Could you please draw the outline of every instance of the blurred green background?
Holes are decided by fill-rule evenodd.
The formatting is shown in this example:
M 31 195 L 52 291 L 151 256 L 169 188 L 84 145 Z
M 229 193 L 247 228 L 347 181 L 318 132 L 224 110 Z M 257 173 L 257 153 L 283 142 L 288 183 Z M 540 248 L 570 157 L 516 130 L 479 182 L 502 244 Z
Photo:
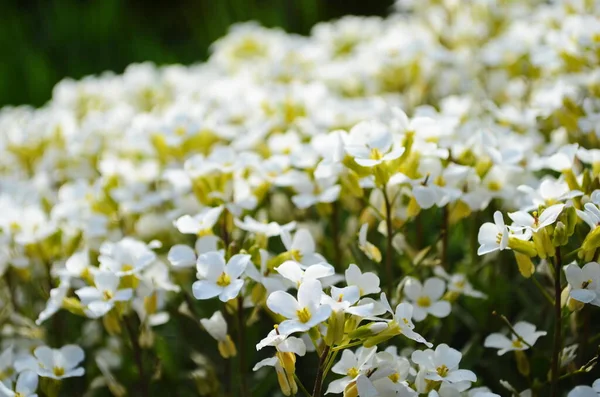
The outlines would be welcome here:
M 188 64 L 206 59 L 209 45 L 224 34 L 232 23 L 253 20 L 270 27 L 279 26 L 290 32 L 307 34 L 315 23 L 350 14 L 359 15 L 387 15 L 393 0 L 178 0 L 0 0 L 0 45 L 2 52 L 0 59 L 0 106 L 26 104 L 41 106 L 50 99 L 52 87 L 64 77 L 76 78 L 109 70 L 119 73 L 130 63 L 148 61 L 163 64 L 181 63 Z

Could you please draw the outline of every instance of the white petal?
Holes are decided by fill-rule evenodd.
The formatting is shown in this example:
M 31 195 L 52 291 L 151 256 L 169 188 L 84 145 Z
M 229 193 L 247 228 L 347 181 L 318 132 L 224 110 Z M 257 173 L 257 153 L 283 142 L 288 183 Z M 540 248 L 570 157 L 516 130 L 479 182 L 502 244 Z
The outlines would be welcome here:
M 300 308 L 299 304 L 293 296 L 286 292 L 280 291 L 275 291 L 268 297 L 267 302 L 267 306 L 270 310 L 287 318 L 294 318 L 298 315 L 296 313 Z
M 302 280 L 304 273 L 298 263 L 294 261 L 288 260 L 290 261 L 286 261 L 276 268 L 274 269 L 284 277 L 294 283 L 298 283 Z
M 193 283 L 192 287 L 192 291 L 195 298 L 201 300 L 210 299 L 221 294 L 222 288 L 211 282 L 206 280 L 200 280 Z
M 446 283 L 441 279 L 436 277 L 432 277 L 427 279 L 424 284 L 422 293 L 428 296 L 432 301 L 436 301 L 440 299 L 444 293 L 446 288 Z
M 196 255 L 194 251 L 191 247 L 182 244 L 178 244 L 171 247 L 168 254 L 167 259 L 173 266 L 178 267 L 193 267 L 196 262 Z
M 230 300 L 236 298 L 244 284 L 244 280 L 239 279 L 231 281 L 232 282 L 228 286 L 224 288 L 219 295 L 219 299 L 223 302 L 226 302 Z
M 320 303 L 322 292 L 322 288 L 321 283 L 317 280 L 305 280 L 300 286 L 298 290 L 298 304 L 302 307 L 312 307 L 316 306 Z
M 451 304 L 447 301 L 443 300 L 434 303 L 428 308 L 428 312 L 434 316 L 439 318 L 443 318 L 448 316 L 450 314 L 451 310 Z
M 230 259 L 225 268 L 225 272 L 233 279 L 237 278 L 243 273 L 251 259 L 251 255 L 241 254 L 236 254 Z

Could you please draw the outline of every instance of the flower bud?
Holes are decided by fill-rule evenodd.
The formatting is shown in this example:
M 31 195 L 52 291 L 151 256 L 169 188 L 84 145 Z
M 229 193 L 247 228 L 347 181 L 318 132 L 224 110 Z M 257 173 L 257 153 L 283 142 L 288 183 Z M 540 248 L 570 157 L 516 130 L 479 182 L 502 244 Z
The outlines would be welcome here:
M 345 322 L 345 313 L 341 310 L 337 311 L 333 310 L 329 318 L 328 323 L 327 332 L 325 336 L 325 342 L 328 346 L 332 346 L 336 344 L 340 344 L 344 336 Z
M 388 324 L 383 322 L 376 322 L 364 325 L 357 328 L 353 331 L 349 333 L 350 339 L 364 339 L 378 334 L 382 332 L 388 328 Z
M 567 229 L 564 223 L 560 221 L 558 221 L 556 226 L 555 227 L 553 232 L 552 243 L 555 247 L 563 246 L 567 244 L 568 240 Z
M 515 256 L 518 266 L 520 272 L 523 277 L 528 278 L 535 272 L 535 267 L 529 256 L 520 253 L 515 251 Z
M 517 252 L 521 253 L 530 257 L 534 257 L 538 254 L 535 246 L 533 242 L 521 240 L 514 237 L 509 237 L 508 247 Z
M 343 394 L 343 397 L 358 397 L 358 387 L 356 382 L 354 381 L 350 383 L 346 386 L 346 387 Z
M 515 357 L 517 364 L 517 366 L 519 373 L 525 377 L 528 377 L 530 373 L 530 368 L 529 361 L 526 355 L 523 351 L 517 350 L 515 352 Z
M 218 348 L 219 352 L 223 358 L 227 359 L 228 358 L 235 357 L 237 354 L 237 350 L 235 345 L 233 341 L 230 336 L 231 335 L 226 335 L 225 339 L 218 342 Z

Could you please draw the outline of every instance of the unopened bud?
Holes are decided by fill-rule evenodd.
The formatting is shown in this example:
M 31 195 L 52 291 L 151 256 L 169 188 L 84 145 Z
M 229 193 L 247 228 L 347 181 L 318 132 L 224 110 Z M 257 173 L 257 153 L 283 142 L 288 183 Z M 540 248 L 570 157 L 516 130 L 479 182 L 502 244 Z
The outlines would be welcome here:
M 520 253 L 515 251 L 515 256 L 518 266 L 520 272 L 525 278 L 529 278 L 535 271 L 535 267 L 529 256 Z
M 568 238 L 567 229 L 564 223 L 560 221 L 558 221 L 554 229 L 552 240 L 552 244 L 556 247 L 563 246 L 567 244 L 568 242 Z
M 538 253 L 536 247 L 534 243 L 530 241 L 521 240 L 517 238 L 513 237 L 509 237 L 509 241 L 508 246 L 513 250 L 517 252 L 521 253 L 530 257 L 535 257 Z

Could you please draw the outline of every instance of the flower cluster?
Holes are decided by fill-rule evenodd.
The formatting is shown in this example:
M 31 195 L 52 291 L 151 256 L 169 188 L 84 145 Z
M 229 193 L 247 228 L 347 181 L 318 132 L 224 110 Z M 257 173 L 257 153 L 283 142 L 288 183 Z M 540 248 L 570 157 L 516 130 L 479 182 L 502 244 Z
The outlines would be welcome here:
M 600 5 L 596 0 L 532 1 L 528 2 L 401 0 L 388 18 L 349 17 L 316 25 L 307 38 L 248 23 L 235 26 L 213 46 L 209 61 L 191 67 L 132 64 L 122 75 L 107 74 L 59 82 L 44 108 L 8 107 L 0 110 L 0 347 L 0 395 L 15 397 L 88 395 L 98 389 L 118 397 L 132 391 L 147 397 L 181 389 L 181 395 L 301 395 L 470 397 L 517 396 L 598 396 L 600 388 L 589 375 L 598 360 L 600 275 Z

